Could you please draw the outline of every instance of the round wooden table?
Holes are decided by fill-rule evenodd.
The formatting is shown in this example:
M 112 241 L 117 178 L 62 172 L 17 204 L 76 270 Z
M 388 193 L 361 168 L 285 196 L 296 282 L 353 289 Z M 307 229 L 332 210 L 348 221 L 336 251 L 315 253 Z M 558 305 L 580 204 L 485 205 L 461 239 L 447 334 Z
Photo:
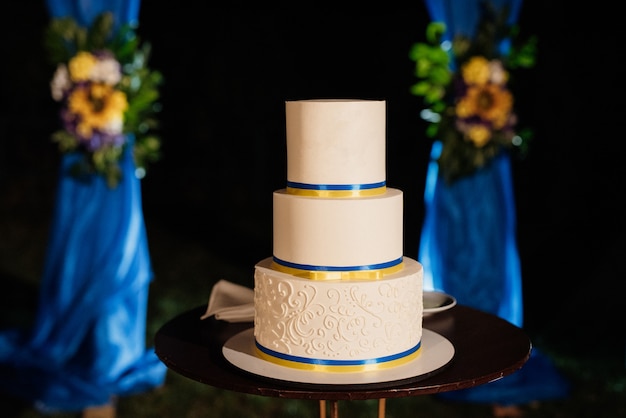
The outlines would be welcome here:
M 228 323 L 211 318 L 200 320 L 207 306 L 201 306 L 183 313 L 163 325 L 155 335 L 155 351 L 160 360 L 170 369 L 190 379 L 219 388 L 256 395 L 284 398 L 320 400 L 320 416 L 325 417 L 326 401 L 331 401 L 331 416 L 336 417 L 338 400 L 356 400 L 379 399 L 379 415 L 384 415 L 384 399 L 424 395 L 469 388 L 499 379 L 520 369 L 529 358 L 532 346 L 531 341 L 523 330 L 496 316 L 465 306 L 457 305 L 449 310 L 425 316 L 423 322 L 423 327 L 441 335 L 452 343 L 455 351 L 452 360 L 443 368 L 428 374 L 392 382 L 346 385 L 323 385 L 284 381 L 251 374 L 234 366 L 223 357 L 222 348 L 225 342 L 234 335 L 253 326 L 252 322 L 240 323 Z

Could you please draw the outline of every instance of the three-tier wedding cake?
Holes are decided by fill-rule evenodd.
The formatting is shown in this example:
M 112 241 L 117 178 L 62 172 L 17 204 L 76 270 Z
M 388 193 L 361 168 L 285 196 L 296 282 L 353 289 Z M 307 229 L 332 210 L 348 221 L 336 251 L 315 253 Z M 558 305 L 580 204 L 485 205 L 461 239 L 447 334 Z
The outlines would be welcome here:
M 421 350 L 423 302 L 422 297 L 423 267 L 416 261 L 403 255 L 403 192 L 386 186 L 386 102 L 382 100 L 302 100 L 286 102 L 287 178 L 286 188 L 273 192 L 273 255 L 255 265 L 254 298 L 254 337 L 258 356 L 267 361 L 292 368 L 324 372 L 374 370 L 405 364 L 418 356 Z

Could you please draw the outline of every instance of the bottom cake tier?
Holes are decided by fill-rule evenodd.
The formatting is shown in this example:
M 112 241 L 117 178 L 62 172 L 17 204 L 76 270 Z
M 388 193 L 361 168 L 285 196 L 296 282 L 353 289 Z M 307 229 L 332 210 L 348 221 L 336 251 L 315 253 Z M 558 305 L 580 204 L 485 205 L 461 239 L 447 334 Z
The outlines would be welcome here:
M 255 305 L 254 334 L 258 355 L 265 360 L 288 367 L 311 370 L 349 372 L 381 369 L 400 365 L 416 358 L 420 352 L 422 332 L 423 298 L 423 272 L 421 264 L 407 257 L 403 258 L 403 269 L 379 279 L 365 280 L 314 280 L 298 277 L 272 269 L 272 257 L 260 261 L 255 267 L 254 301 Z

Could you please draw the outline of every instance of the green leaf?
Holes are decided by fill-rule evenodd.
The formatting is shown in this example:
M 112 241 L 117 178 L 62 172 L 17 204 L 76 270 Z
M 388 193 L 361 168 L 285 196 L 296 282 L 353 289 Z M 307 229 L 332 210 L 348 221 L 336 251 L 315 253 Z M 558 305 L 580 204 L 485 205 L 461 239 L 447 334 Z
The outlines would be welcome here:
M 445 23 L 441 22 L 432 22 L 427 25 L 426 32 L 426 37 L 428 41 L 432 44 L 440 44 L 442 36 L 446 31 L 446 27 Z
M 96 17 L 92 25 L 87 32 L 85 45 L 85 49 L 93 51 L 94 50 L 106 49 L 107 42 L 110 38 L 112 33 L 114 22 L 114 18 L 113 14 L 109 12 L 105 12 Z
M 429 53 L 429 58 L 433 63 L 438 65 L 447 67 L 449 66 L 450 58 L 449 53 L 440 48 L 436 48 L 438 49 L 432 49 Z
M 414 95 L 420 96 L 424 96 L 429 92 L 430 88 L 430 83 L 429 83 L 425 81 L 420 81 L 412 86 L 411 89 L 411 93 Z
M 438 132 L 438 128 L 437 124 L 430 124 L 426 129 L 426 133 L 428 137 L 433 138 L 437 136 Z

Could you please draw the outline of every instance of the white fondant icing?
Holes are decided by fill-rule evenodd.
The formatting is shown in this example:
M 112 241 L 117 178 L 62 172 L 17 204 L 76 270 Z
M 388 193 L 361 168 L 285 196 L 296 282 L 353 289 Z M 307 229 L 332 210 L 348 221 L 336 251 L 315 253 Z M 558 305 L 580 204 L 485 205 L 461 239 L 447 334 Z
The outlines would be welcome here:
M 309 197 L 287 194 L 284 189 L 273 193 L 273 255 L 279 259 L 293 263 L 327 267 L 362 266 L 389 262 L 403 257 L 403 194 L 400 190 L 388 188 L 385 194 L 371 197 L 338 199 Z
M 386 181 L 385 153 L 386 123 L 385 101 L 369 100 L 302 100 L 286 102 L 287 172 L 287 181 L 300 183 L 332 185 L 339 184 L 370 184 Z
M 405 268 L 401 272 L 387 276 L 381 280 L 354 280 L 322 281 L 303 279 L 270 269 L 272 258 L 268 258 L 255 265 L 255 338 L 262 346 L 284 354 L 312 359 L 333 360 L 353 360 L 374 359 L 404 352 L 419 343 L 422 335 L 422 312 L 423 308 L 422 289 L 422 266 L 417 261 L 404 257 Z

